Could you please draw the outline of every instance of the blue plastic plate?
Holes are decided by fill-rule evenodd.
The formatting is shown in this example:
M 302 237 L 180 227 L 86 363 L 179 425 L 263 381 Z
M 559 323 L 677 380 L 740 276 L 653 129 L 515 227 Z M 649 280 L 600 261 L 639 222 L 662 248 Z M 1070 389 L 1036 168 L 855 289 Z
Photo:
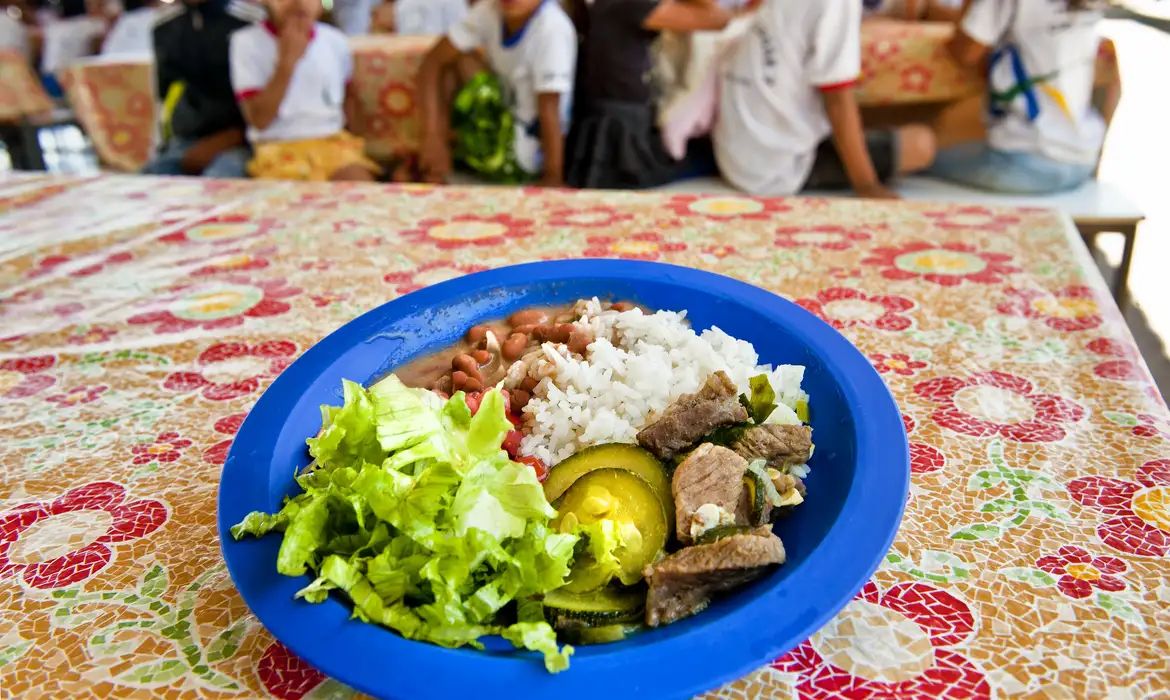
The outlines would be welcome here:
M 866 358 L 836 331 L 795 304 L 737 280 L 696 270 L 647 262 L 580 260 L 519 265 L 466 276 L 412 293 L 362 315 L 318 343 L 282 373 L 256 404 L 236 437 L 223 470 L 219 495 L 219 532 L 228 569 L 244 600 L 270 632 L 306 661 L 339 681 L 378 697 L 420 700 L 427 698 L 509 697 L 570 699 L 687 698 L 755 670 L 802 642 L 845 606 L 876 569 L 895 536 L 908 492 L 909 458 L 903 425 L 894 399 Z M 320 428 L 320 404 L 340 404 L 342 378 L 369 383 L 410 359 L 454 343 L 471 325 L 529 306 L 566 303 L 589 296 L 634 301 L 655 309 L 686 310 L 696 330 L 714 325 L 754 344 L 764 363 L 805 364 L 816 450 L 805 505 L 776 526 L 788 552 L 788 562 L 767 576 L 719 600 L 698 616 L 612 644 L 579 648 L 566 672 L 550 676 L 536 655 L 512 650 L 502 639 L 487 640 L 487 650 L 447 649 L 404 639 L 383 628 L 351 620 L 348 603 L 336 596 L 317 606 L 293 599 L 308 578 L 281 577 L 274 568 L 280 536 L 233 542 L 228 529 L 252 510 L 274 511 L 296 488 L 292 474 L 309 461 L 304 441 Z

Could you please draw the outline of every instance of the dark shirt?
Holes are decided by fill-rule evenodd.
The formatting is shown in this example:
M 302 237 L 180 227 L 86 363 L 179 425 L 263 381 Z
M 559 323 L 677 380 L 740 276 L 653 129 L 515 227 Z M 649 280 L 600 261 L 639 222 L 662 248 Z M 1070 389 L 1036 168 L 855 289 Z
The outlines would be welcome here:
M 244 128 L 245 124 L 231 85 L 229 63 L 229 43 L 231 34 L 236 30 L 264 17 L 258 6 L 236 0 L 208 0 L 201 3 L 174 7 L 164 12 L 153 33 L 159 95 L 160 99 L 165 99 L 172 84 L 181 81 L 186 86 L 172 116 L 171 129 L 175 137 L 192 141 L 231 128 Z
M 583 42 L 579 82 L 581 86 L 580 99 L 586 103 L 602 100 L 633 102 L 649 105 L 654 96 L 651 86 L 651 45 L 659 34 L 641 26 L 658 4 L 658 0 L 594 0 L 588 11 L 588 28 Z

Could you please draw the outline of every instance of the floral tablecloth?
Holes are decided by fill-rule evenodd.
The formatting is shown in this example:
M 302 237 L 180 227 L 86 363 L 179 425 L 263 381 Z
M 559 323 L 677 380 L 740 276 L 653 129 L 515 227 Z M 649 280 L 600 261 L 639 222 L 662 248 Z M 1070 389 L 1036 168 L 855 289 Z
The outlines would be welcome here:
M 24 118 L 52 110 L 53 104 L 28 60 L 18 53 L 11 51 L 0 51 L 0 123 L 12 123 Z
M 234 591 L 221 561 L 214 523 L 219 469 L 244 415 L 273 377 L 326 333 L 387 299 L 453 276 L 520 261 L 585 256 L 619 256 L 683 264 L 730 274 L 795 300 L 841 330 L 871 358 L 903 408 L 912 454 L 912 488 L 903 527 L 881 570 L 842 614 L 800 647 L 710 697 L 1150 697 L 1165 690 L 1170 650 L 1170 418 L 1116 308 L 1068 221 L 1049 212 L 906 203 L 407 186 L 313 185 L 104 176 L 93 179 L 10 178 L 0 182 L 0 632 L 0 685 L 4 696 L 321 697 L 348 692 L 295 657 L 263 631 Z

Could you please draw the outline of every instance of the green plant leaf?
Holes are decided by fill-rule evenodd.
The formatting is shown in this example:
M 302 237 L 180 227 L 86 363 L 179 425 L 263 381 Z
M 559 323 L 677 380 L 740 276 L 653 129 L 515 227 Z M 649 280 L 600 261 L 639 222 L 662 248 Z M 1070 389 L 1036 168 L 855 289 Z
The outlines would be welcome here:
M 169 578 L 165 569 L 160 564 L 156 564 L 145 573 L 138 587 L 138 591 L 142 596 L 156 598 L 162 596 L 167 590 L 169 583 Z
M 8 647 L 0 648 L 0 668 L 20 658 L 32 645 L 32 641 L 28 640 Z
M 238 691 L 240 688 L 240 683 L 231 677 L 209 668 L 206 672 L 197 674 L 203 683 L 213 688 L 232 691 Z
M 1012 512 L 1018 508 L 1018 503 L 1012 499 L 1004 498 L 999 498 L 984 503 L 979 509 L 980 512 L 987 513 L 999 513 Z
M 1111 411 L 1106 411 L 1101 415 L 1114 424 L 1125 427 L 1133 427 L 1139 425 L 1136 416 L 1127 413 Z
M 1008 472 L 1008 467 L 1004 453 L 1004 441 L 1000 438 L 996 438 L 989 443 L 987 450 L 987 458 L 994 468 L 1004 473 Z
M 1023 582 L 1035 587 L 1049 587 L 1054 586 L 1057 582 L 1055 578 L 1049 574 L 1041 570 L 1028 567 L 1013 567 L 1000 570 L 1000 573 L 1011 580 Z
M 1033 512 L 1047 518 L 1063 521 L 1070 521 L 1070 516 L 1064 509 L 1046 501 L 1034 500 L 1028 500 L 1024 506 Z
M 115 676 L 114 680 L 121 684 L 146 687 L 156 687 L 165 685 L 180 677 L 186 672 L 187 668 L 182 661 L 174 659 L 164 659 L 145 663 L 133 667 Z
M 1002 529 L 997 525 L 980 523 L 971 525 L 957 530 L 950 535 L 952 539 L 968 541 L 973 541 L 994 539 L 1002 535 Z
M 1107 612 L 1113 617 L 1118 617 L 1129 622 L 1144 626 L 1144 623 L 1139 613 L 1123 598 L 1119 596 L 1104 592 L 1097 592 L 1094 601 L 1099 607 Z
M 246 620 L 241 619 L 220 633 L 208 644 L 206 654 L 208 663 L 215 663 L 232 657 L 238 649 L 239 643 L 247 631 L 248 625 Z
M 971 476 L 968 482 L 967 491 L 975 491 L 987 489 L 995 486 L 1003 482 L 1004 478 L 1002 474 L 993 470 L 980 470 Z

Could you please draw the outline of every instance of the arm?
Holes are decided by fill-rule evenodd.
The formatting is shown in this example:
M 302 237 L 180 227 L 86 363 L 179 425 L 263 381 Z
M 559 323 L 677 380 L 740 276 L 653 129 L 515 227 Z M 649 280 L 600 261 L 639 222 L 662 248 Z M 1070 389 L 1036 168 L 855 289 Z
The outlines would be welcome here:
M 444 37 L 427 53 L 417 75 L 416 88 L 422 122 L 422 130 L 420 148 L 420 166 L 425 180 L 433 182 L 443 182 L 451 170 L 451 156 L 447 141 L 450 130 L 449 113 L 444 103 L 441 84 L 444 70 L 455 64 L 461 53 L 448 38 Z
M 897 198 L 897 195 L 886 189 L 880 183 L 867 149 L 858 105 L 852 88 L 843 88 L 822 93 L 829 119 L 832 126 L 834 143 L 844 165 L 852 187 L 860 196 L 876 198 Z
M 247 91 L 248 85 L 241 86 L 239 81 L 233 80 L 236 87 L 241 110 L 245 120 L 250 126 L 262 130 L 268 128 L 276 119 L 290 82 L 297 65 L 307 48 L 310 39 L 311 25 L 304 21 L 290 22 L 281 27 L 278 39 L 277 64 L 266 84 L 259 91 Z M 237 51 L 237 42 L 233 41 L 232 52 Z
M 947 50 L 955 61 L 965 68 L 978 69 L 983 66 L 990 52 L 990 47 L 979 42 L 972 38 L 959 28 L 956 28 L 955 34 L 947 43 Z
M 958 22 L 962 15 L 962 9 L 945 6 L 938 3 L 933 0 L 927 0 L 927 7 L 925 15 L 927 21 L 953 23 Z
M 646 30 L 684 32 L 720 30 L 726 27 L 733 17 L 732 13 L 726 10 L 712 0 L 662 0 L 644 21 L 643 26 Z
M 917 21 L 925 14 L 923 4 L 925 0 L 905 0 L 903 15 L 903 19 L 907 21 Z
M 538 97 L 538 111 L 540 124 L 541 144 L 544 156 L 544 171 L 541 184 L 547 186 L 559 186 L 563 184 L 564 161 L 563 155 L 564 141 L 560 116 L 561 95 L 557 93 L 540 93 Z
M 200 139 L 190 146 L 183 155 L 181 161 L 181 167 L 184 173 L 190 175 L 200 175 L 206 170 L 219 154 L 225 151 L 243 146 L 246 142 L 244 132 L 240 129 L 233 128 L 211 134 Z

